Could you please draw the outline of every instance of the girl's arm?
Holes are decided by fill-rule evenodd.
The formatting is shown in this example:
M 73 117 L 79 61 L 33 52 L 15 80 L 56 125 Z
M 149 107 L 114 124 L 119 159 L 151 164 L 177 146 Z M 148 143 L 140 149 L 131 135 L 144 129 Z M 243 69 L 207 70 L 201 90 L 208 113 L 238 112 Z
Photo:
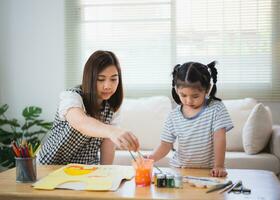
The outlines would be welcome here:
M 103 165 L 111 165 L 113 163 L 115 152 L 115 146 L 113 142 L 108 138 L 104 138 L 106 139 L 103 139 L 100 150 L 100 164 Z
M 138 140 L 131 132 L 127 131 L 121 129 L 111 125 L 105 124 L 94 118 L 86 115 L 82 109 L 77 107 L 73 107 L 68 110 L 65 116 L 66 119 L 73 128 L 85 135 L 93 137 L 110 138 L 119 148 L 123 149 L 127 149 L 135 151 L 137 151 L 139 147 L 139 143 Z
M 172 149 L 173 145 L 172 143 L 168 143 L 168 142 L 161 141 L 161 143 L 157 148 L 152 154 L 153 155 L 149 155 L 148 158 L 153 159 L 155 162 L 161 159 L 167 155 L 171 149 Z
M 227 175 L 227 173 L 224 167 L 225 156 L 226 146 L 226 133 L 225 128 L 221 129 L 220 129 L 214 133 L 214 167 L 211 171 L 211 175 L 217 177 L 223 177 Z

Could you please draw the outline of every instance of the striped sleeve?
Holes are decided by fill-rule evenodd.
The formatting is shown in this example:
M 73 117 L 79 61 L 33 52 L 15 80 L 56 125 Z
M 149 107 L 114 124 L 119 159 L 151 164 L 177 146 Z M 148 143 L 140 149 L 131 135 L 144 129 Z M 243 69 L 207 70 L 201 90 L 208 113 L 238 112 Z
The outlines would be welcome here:
M 165 122 L 163 127 L 163 131 L 161 135 L 161 140 L 165 142 L 174 143 L 176 139 L 176 136 L 174 134 L 174 130 L 175 132 L 174 127 L 172 121 L 172 117 L 171 113 L 170 113 L 167 118 Z
M 213 132 L 215 132 L 220 129 L 225 128 L 227 132 L 233 128 L 233 124 L 229 114 L 225 106 L 222 102 L 220 102 L 218 108 L 217 107 L 217 112 L 215 112 L 215 117 L 213 123 Z

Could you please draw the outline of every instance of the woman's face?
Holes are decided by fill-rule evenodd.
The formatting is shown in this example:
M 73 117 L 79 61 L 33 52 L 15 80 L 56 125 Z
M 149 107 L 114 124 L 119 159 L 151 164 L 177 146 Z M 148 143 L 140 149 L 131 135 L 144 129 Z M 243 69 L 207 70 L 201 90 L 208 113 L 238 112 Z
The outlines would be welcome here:
M 97 98 L 102 101 L 104 100 L 108 100 L 115 92 L 118 86 L 119 80 L 119 75 L 117 69 L 115 65 L 111 65 L 107 67 L 102 71 L 98 74 L 97 79 Z

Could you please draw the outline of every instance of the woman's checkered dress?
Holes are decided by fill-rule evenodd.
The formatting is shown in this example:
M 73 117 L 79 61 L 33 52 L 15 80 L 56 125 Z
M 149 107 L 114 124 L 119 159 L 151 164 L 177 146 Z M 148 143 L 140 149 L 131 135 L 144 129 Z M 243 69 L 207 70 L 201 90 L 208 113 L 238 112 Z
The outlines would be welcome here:
M 100 160 L 98 154 L 102 140 L 102 138 L 92 137 L 84 135 L 70 126 L 68 122 L 60 120 L 58 112 L 57 112 L 51 132 L 45 143 L 43 145 L 39 153 L 39 162 L 42 164 L 55 164 L 62 165 L 70 163 L 91 164 L 99 164 Z M 110 124 L 114 112 L 110 109 L 110 105 L 106 101 L 104 108 L 101 112 L 101 120 L 103 123 Z M 81 89 L 77 88 L 74 88 L 69 90 L 70 91 L 77 92 L 80 96 L 82 93 Z

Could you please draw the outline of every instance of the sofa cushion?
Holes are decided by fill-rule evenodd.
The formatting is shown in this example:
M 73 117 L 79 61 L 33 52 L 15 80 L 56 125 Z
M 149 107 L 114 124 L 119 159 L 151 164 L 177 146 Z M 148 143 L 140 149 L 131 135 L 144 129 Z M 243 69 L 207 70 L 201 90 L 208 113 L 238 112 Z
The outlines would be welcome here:
M 225 149 L 228 151 L 244 151 L 242 140 L 242 133 L 244 125 L 246 121 L 252 110 L 257 103 L 258 102 L 254 99 L 250 98 L 244 98 L 246 99 L 230 100 L 225 100 L 223 101 L 228 111 L 233 122 L 234 128 L 229 131 L 226 135 L 227 142 L 226 143 L 227 148 Z
M 119 125 L 120 127 L 131 131 L 138 137 L 140 145 L 141 150 L 149 149 L 150 150 L 155 148 L 160 142 L 160 136 L 163 126 L 165 120 L 168 114 L 171 110 L 171 102 L 169 98 L 164 96 L 153 96 L 155 97 L 150 97 L 135 99 L 125 99 L 121 107 L 120 112 L 120 118 Z
M 275 155 L 280 159 L 280 144 L 279 146 L 280 142 L 280 125 L 274 125 L 272 128 L 272 133 L 270 141 L 269 149 L 271 153 Z
M 279 174 L 280 172 L 280 161 L 275 155 L 267 153 L 261 153 L 254 155 L 249 155 L 244 152 L 226 152 L 225 163 L 226 168 L 231 169 L 253 169 L 266 170 L 274 172 L 275 174 Z M 115 154 L 114 164 L 117 165 L 131 165 L 132 161 L 132 159 L 128 151 L 118 150 L 117 150 Z M 172 157 L 173 153 L 170 151 L 168 155 L 163 158 L 159 161 L 155 163 L 156 166 L 161 167 L 170 167 L 169 163 L 169 159 Z M 151 154 L 153 152 L 151 151 L 141 151 L 142 154 L 147 155 Z M 135 156 L 137 155 L 136 153 Z
M 280 161 L 275 155 L 267 153 L 261 153 L 253 155 L 249 155 L 244 152 L 226 152 L 226 156 L 225 163 L 226 168 L 239 169 L 253 169 L 266 170 L 274 172 L 275 174 L 279 174 L 280 172 Z
M 243 128 L 243 134 L 242 136 L 244 149 L 246 153 L 251 154 L 256 154 L 263 150 L 267 144 L 270 138 L 272 131 L 272 119 L 270 111 L 268 107 L 266 109 L 263 105 L 263 104 L 259 103 L 254 107 L 247 120 Z

